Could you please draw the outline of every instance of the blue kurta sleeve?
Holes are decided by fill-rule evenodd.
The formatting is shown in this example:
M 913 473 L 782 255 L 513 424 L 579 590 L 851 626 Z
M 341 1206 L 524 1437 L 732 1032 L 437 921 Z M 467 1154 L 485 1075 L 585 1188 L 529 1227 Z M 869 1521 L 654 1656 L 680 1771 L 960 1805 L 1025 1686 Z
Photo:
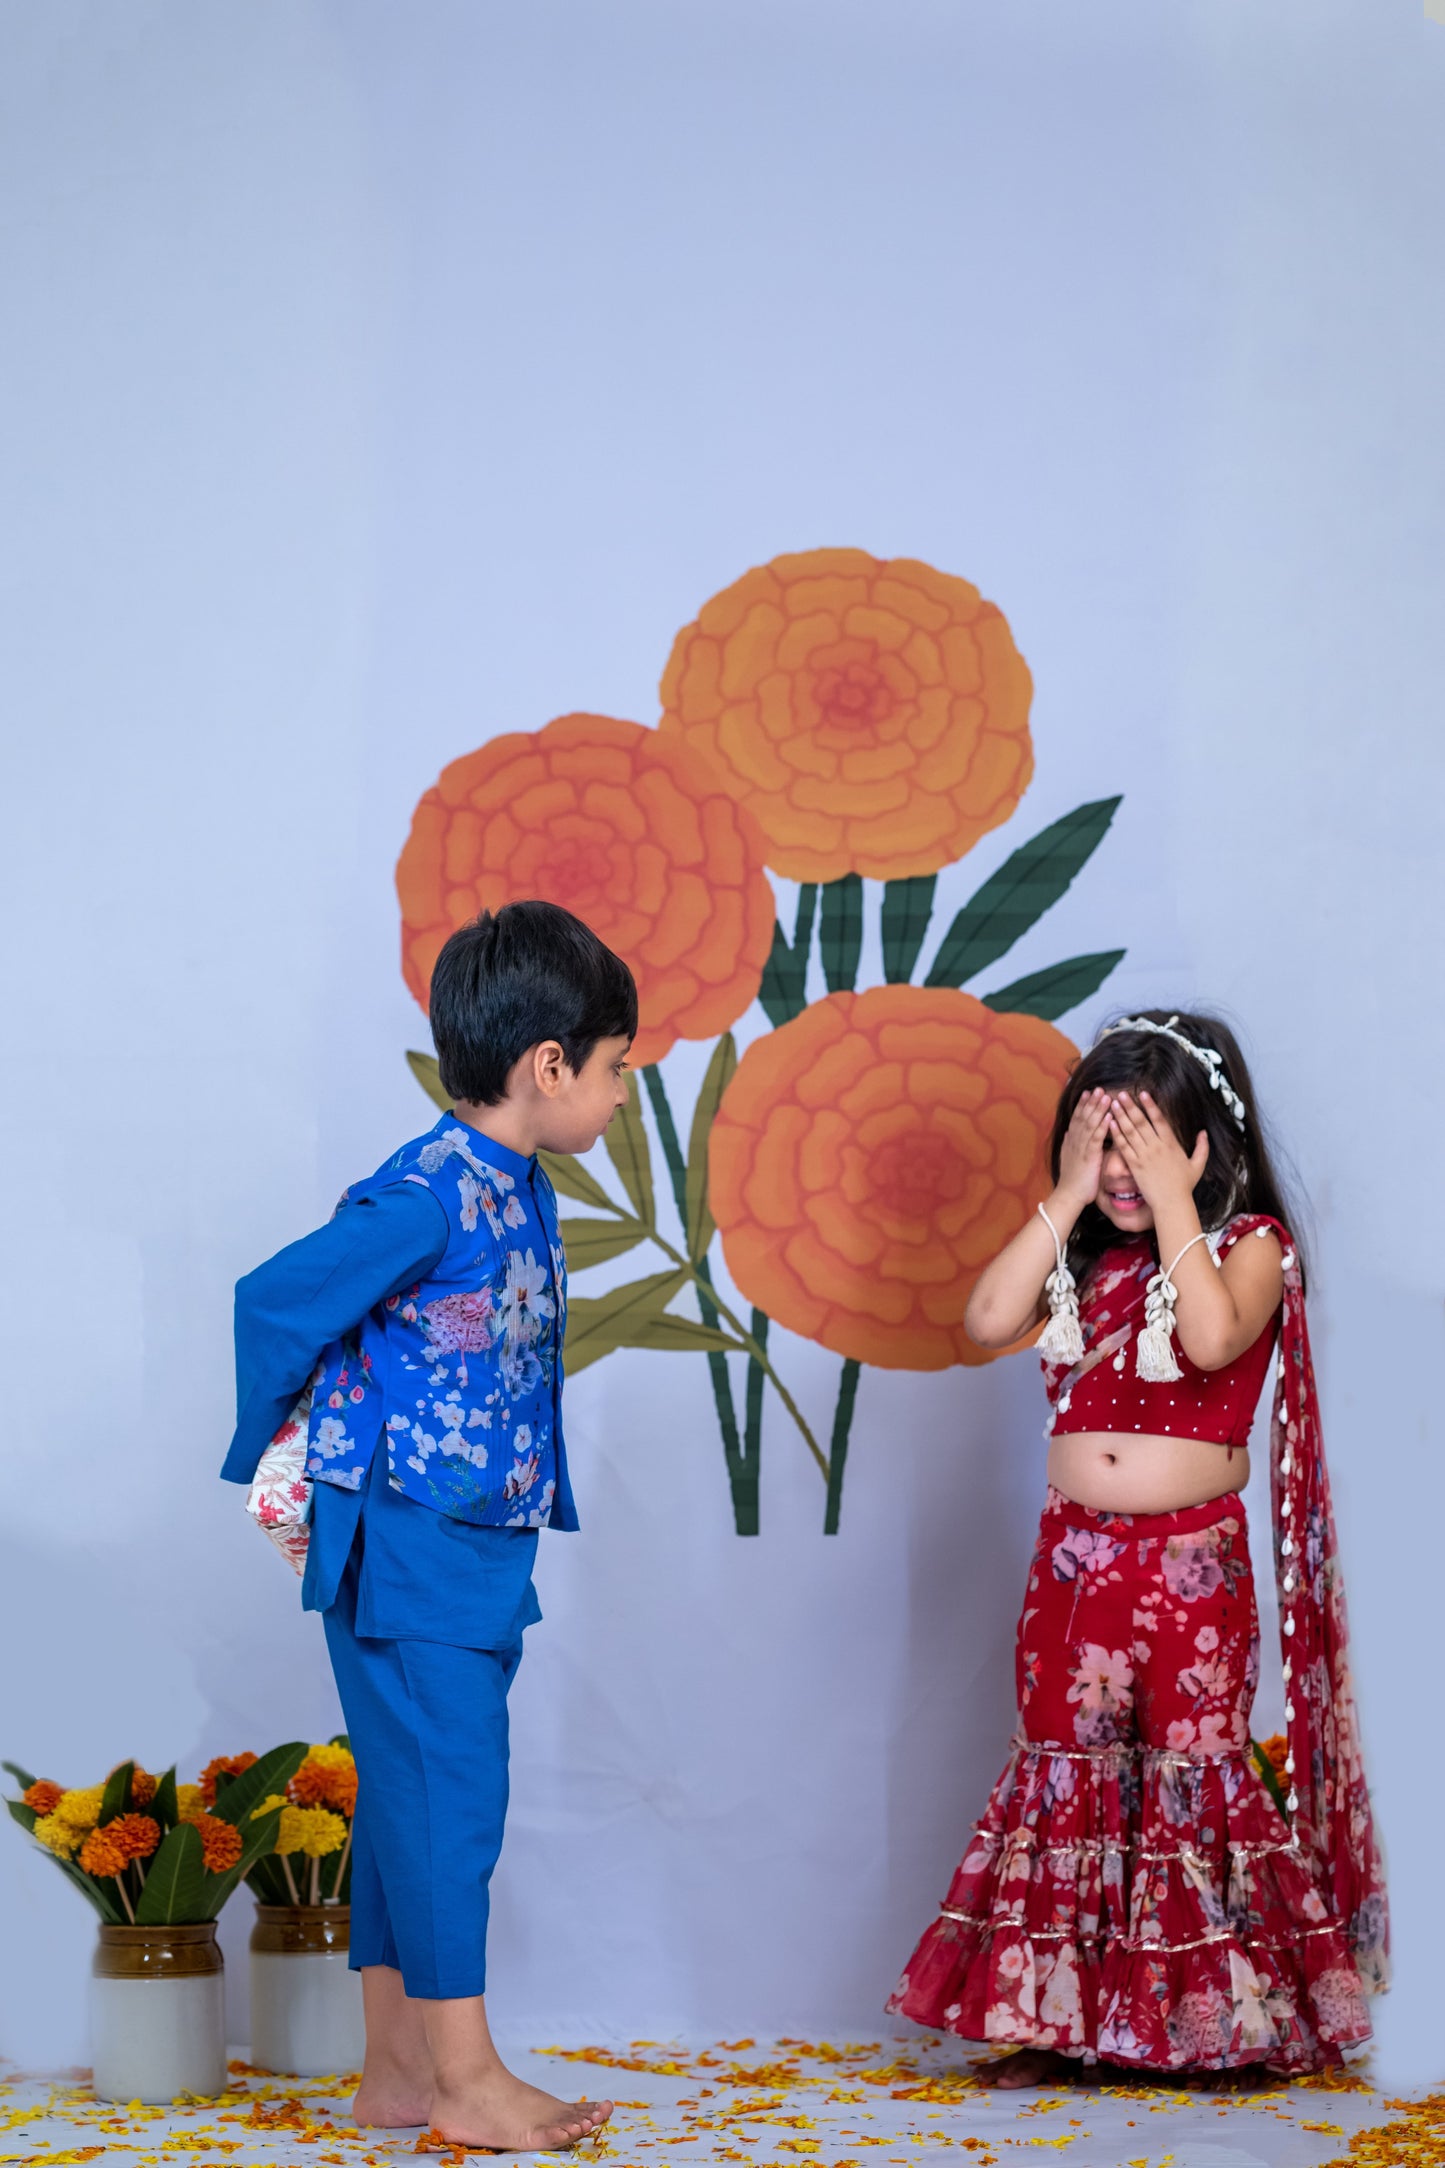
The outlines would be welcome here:
M 285 1248 L 238 1282 L 235 1300 L 237 1427 L 221 1474 L 225 1480 L 250 1483 L 262 1452 L 295 1403 L 324 1348 L 357 1325 L 375 1305 L 427 1275 L 445 1252 L 449 1230 L 444 1208 L 427 1187 L 402 1180 L 343 1206 L 329 1223 Z

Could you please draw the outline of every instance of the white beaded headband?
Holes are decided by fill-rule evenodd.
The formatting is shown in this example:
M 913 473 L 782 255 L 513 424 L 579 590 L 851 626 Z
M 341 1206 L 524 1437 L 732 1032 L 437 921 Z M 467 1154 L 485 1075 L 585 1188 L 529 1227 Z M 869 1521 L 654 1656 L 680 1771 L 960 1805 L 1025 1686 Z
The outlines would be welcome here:
M 1246 1114 L 1243 1101 L 1225 1079 L 1223 1056 L 1214 1048 L 1201 1046 L 1176 1029 L 1179 1019 L 1175 1014 L 1163 1026 L 1143 1017 L 1126 1018 L 1104 1028 L 1095 1040 L 1096 1047 L 1106 1036 L 1123 1031 L 1139 1031 L 1167 1037 L 1186 1050 L 1208 1073 L 1211 1087 L 1218 1092 L 1240 1130 L 1246 1127 Z

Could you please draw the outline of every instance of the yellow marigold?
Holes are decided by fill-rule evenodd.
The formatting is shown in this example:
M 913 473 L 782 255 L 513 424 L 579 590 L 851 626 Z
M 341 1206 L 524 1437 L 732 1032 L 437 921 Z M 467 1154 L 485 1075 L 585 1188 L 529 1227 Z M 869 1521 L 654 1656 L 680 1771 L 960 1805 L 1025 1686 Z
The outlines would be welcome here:
M 123 1872 L 130 1855 L 114 1833 L 115 1824 L 93 1829 L 86 1837 L 79 1854 L 79 1864 L 85 1872 L 98 1877 L 116 1876 Z
M 1009 817 L 1032 777 L 1033 759 L 1028 720 L 1032 682 L 1002 613 L 967 582 L 910 559 L 879 560 L 860 550 L 825 549 L 778 557 L 714 596 L 677 638 L 662 680 L 662 734 L 679 737 L 713 762 L 732 795 L 755 815 L 767 841 L 768 862 L 785 875 L 806 882 L 831 880 L 850 872 L 881 879 L 936 872 Z
M 221 1776 L 235 1777 L 253 1765 L 259 1757 L 253 1752 L 247 1751 L 235 1756 L 217 1756 L 202 1769 L 200 1787 L 205 1803 L 208 1807 L 215 1803 L 217 1778 Z
M 192 1823 L 200 1832 L 205 1868 L 211 1872 L 225 1872 L 236 1864 L 242 1854 L 243 1840 L 239 1829 L 223 1819 L 204 1813 Z
M 70 1858 L 82 1840 L 82 1832 L 62 1820 L 56 1812 L 38 1819 L 33 1826 L 32 1833 L 36 1839 L 58 1857 Z
M 46 1817 L 50 1816 L 63 1795 L 63 1787 L 49 1780 L 38 1780 L 27 1788 L 22 1795 L 23 1803 L 34 1810 L 39 1816 Z
M 346 1840 L 346 1825 L 341 1816 L 322 1807 L 300 1807 L 288 1805 L 281 1814 L 276 1847 L 277 1851 L 286 1854 L 302 1853 L 311 1858 L 321 1858 L 340 1849 Z
M 252 1810 L 249 1818 L 254 1821 L 278 1807 L 284 1808 L 287 1803 L 285 1795 L 272 1793 Z
M 762 837 L 722 777 L 680 741 L 630 721 L 574 713 L 531 733 L 502 735 L 450 764 L 418 804 L 396 871 L 405 982 L 425 1010 L 436 956 L 451 932 L 483 910 L 532 897 L 552 901 L 574 911 L 631 967 L 637 981 L 641 1019 L 631 1058 L 638 1066 L 661 1060 L 678 1038 L 709 1039 L 735 1023 L 757 994 L 773 937 L 774 899 L 763 869 Z
M 182 1784 L 177 1787 L 177 1809 L 178 1819 L 183 1822 L 194 1822 L 205 1810 L 203 1787 L 199 1784 Z
M 884 1367 L 924 1370 L 991 1361 L 999 1351 L 978 1349 L 963 1330 L 964 1309 L 979 1273 L 1026 1221 L 1049 1186 L 1046 1153 L 1055 1107 L 1078 1050 L 1041 1018 L 993 1012 L 964 992 L 898 985 L 827 997 L 747 1049 L 724 1095 L 710 1137 L 710 1196 L 732 1278 L 746 1297 L 782 1324 L 843 1355 Z
M 160 1840 L 160 1830 L 156 1821 L 149 1815 L 134 1812 L 121 1815 L 107 1825 L 102 1833 L 122 1849 L 128 1859 L 149 1857 L 156 1849 Z
M 288 1788 L 291 1799 L 297 1804 L 305 1806 L 321 1805 L 333 1807 L 350 1819 L 354 1813 L 357 1788 L 357 1778 L 354 1758 L 347 1749 L 326 1745 L 312 1748 Z
M 153 1801 L 157 1793 L 159 1781 L 157 1777 L 136 1765 L 133 1774 L 131 1788 L 132 1801 L 137 1806 L 146 1806 Z
M 62 1794 L 53 1811 L 66 1824 L 82 1834 L 95 1827 L 101 1810 L 105 1787 L 98 1785 L 91 1787 L 67 1790 Z

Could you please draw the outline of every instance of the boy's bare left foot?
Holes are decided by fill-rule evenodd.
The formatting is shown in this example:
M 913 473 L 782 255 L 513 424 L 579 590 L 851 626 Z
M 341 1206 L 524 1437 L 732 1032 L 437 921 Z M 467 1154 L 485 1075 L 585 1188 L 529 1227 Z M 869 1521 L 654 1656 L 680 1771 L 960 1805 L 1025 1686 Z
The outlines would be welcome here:
M 352 2103 L 352 2115 L 358 2126 L 389 2129 L 425 2126 L 430 2122 L 432 2109 L 431 2087 L 399 2071 L 385 2073 L 364 2071 L 361 2083 Z
M 432 2105 L 430 2125 L 435 2135 L 451 2144 L 506 2152 L 554 2149 L 576 2143 L 600 2129 L 614 2111 L 612 2101 L 567 2102 L 528 2084 L 500 2068 L 493 2075 L 452 2096 L 438 2090 Z

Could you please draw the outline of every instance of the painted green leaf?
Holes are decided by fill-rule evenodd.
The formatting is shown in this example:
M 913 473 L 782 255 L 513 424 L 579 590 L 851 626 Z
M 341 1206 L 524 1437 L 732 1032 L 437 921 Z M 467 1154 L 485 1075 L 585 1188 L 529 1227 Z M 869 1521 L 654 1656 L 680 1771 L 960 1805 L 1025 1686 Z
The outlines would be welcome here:
M 577 1271 L 624 1253 L 647 1238 L 648 1231 L 639 1220 L 629 1218 L 616 1220 L 570 1218 L 560 1222 L 560 1232 L 569 1270 Z
M 98 1819 L 98 1826 L 104 1826 L 128 1810 L 130 1802 L 130 1791 L 134 1770 L 133 1760 L 118 1766 L 107 1778 Z
M 271 1749 L 242 1773 L 217 1786 L 213 1814 L 241 1827 L 256 1807 L 269 1796 L 282 1793 L 305 1759 L 310 1747 L 305 1742 L 292 1742 Z
M 621 1346 L 633 1344 L 631 1335 L 651 1318 L 659 1317 L 690 1276 L 681 1267 L 628 1283 L 597 1298 L 577 1297 L 568 1302 L 564 1354 L 567 1373 L 572 1375 Z
M 1016 850 L 960 910 L 943 939 L 925 985 L 959 987 L 1005 953 L 1063 894 L 1101 841 L 1122 798 L 1116 796 L 1079 806 Z
M 936 873 L 888 881 L 885 885 L 881 914 L 882 945 L 885 980 L 889 983 L 908 983 L 911 979 L 931 918 L 937 882 Z
M 241 1880 L 257 1862 L 272 1852 L 277 1836 L 282 1809 L 279 1805 L 261 1816 L 250 1815 L 239 1825 L 242 1837 L 242 1852 L 235 1866 L 220 1873 L 205 1873 L 200 1901 L 203 1908 L 198 1916 L 204 1918 L 216 1917 Z
M 640 1095 L 636 1073 L 628 1073 L 628 1100 L 612 1118 L 604 1134 L 605 1146 L 636 1214 L 649 1232 L 655 1225 L 655 1207 L 649 1145 L 641 1111 Z
M 823 885 L 820 933 L 820 952 L 826 984 L 830 992 L 854 991 L 861 952 L 863 925 L 863 885 L 860 875 L 851 873 Z
M 137 1924 L 172 1924 L 193 1922 L 212 1916 L 204 1910 L 206 1875 L 200 1831 L 189 1823 L 176 1825 L 163 1839 L 148 1866 L 146 1882 L 135 1907 Z
M 1282 1816 L 1288 1823 L 1289 1815 L 1286 1800 L 1273 1765 L 1261 1742 L 1251 1739 L 1252 1754 L 1256 1768 L 1265 1787 Z
M 737 1051 L 731 1032 L 718 1040 L 697 1099 L 690 1134 L 686 1176 L 686 1237 L 689 1256 L 696 1262 L 706 1255 L 716 1227 L 709 1204 L 709 1144 L 711 1128 L 721 1099 L 737 1067 Z
M 173 1767 L 162 1775 L 158 1782 L 157 1791 L 148 1811 L 160 1822 L 163 1828 L 173 1825 L 178 1818 L 178 1803 L 175 1771 Z
M 639 1323 L 618 1345 L 655 1351 L 745 1352 L 744 1343 L 720 1328 L 714 1328 L 684 1317 L 668 1313 Z
M 1122 950 L 1077 956 L 1016 981 L 983 997 L 984 1004 L 995 1011 L 1030 1014 L 1052 1021 L 1094 993 L 1127 953 Z
M 0 1767 L 17 1781 L 22 1791 L 28 1789 L 38 1781 L 31 1773 L 13 1762 L 6 1760 L 0 1763 Z
M 775 924 L 772 949 L 762 975 L 758 999 L 775 1029 L 797 1016 L 806 1005 L 806 979 L 818 893 L 817 884 L 803 884 L 799 891 L 793 942 L 789 944 L 780 924 Z
M 444 1111 L 451 1111 L 454 1102 L 440 1081 L 439 1066 L 435 1057 L 412 1049 L 405 1054 L 407 1062 L 414 1076 L 437 1107 Z
M 539 1151 L 538 1158 L 554 1187 L 559 1193 L 592 1207 L 617 1212 L 618 1208 L 605 1189 L 576 1157 Z

